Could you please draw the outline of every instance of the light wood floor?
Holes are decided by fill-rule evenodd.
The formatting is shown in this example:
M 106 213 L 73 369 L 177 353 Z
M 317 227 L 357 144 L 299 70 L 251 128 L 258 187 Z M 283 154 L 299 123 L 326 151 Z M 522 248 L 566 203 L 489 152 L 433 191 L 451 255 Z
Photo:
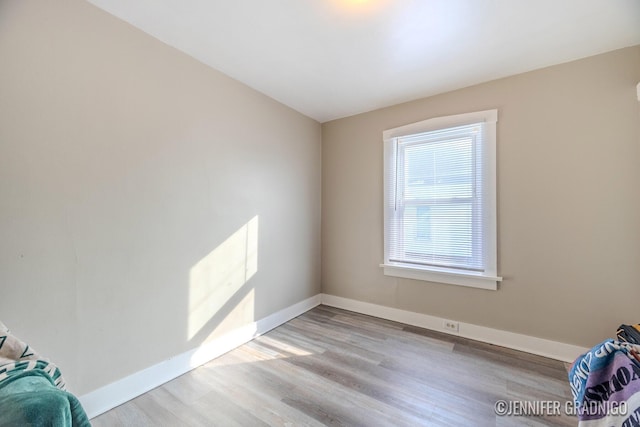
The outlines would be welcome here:
M 564 402 L 571 399 L 565 366 L 562 362 L 461 338 L 324 306 L 320 306 L 215 360 L 92 420 L 93 426 L 299 426 L 343 425 L 356 426 L 538 426 L 542 425 L 575 426 L 578 419 L 569 416 L 539 417 L 497 417 L 494 412 L 495 402 L 500 399 L 517 401 L 548 400 Z

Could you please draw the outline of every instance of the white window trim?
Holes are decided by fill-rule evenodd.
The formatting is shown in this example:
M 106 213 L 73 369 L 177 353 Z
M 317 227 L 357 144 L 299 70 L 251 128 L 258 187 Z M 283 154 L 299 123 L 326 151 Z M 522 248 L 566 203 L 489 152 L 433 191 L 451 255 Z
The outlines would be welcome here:
M 384 262 L 381 266 L 385 275 L 404 278 L 493 290 L 497 290 L 498 284 L 503 279 L 497 275 L 497 221 L 496 154 L 496 135 L 497 109 L 434 118 L 384 131 L 383 135 L 384 145 L 384 228 L 385 232 L 384 241 Z M 484 157 L 483 162 L 486 172 L 483 181 L 484 231 L 483 238 L 485 272 L 468 272 L 462 273 L 456 270 L 435 267 L 413 266 L 389 261 L 389 244 L 386 232 L 391 216 L 389 199 L 391 196 L 387 182 L 387 176 L 388 160 L 393 157 L 389 155 L 394 148 L 395 138 L 446 128 L 471 124 L 484 122 L 486 131 L 483 152 Z

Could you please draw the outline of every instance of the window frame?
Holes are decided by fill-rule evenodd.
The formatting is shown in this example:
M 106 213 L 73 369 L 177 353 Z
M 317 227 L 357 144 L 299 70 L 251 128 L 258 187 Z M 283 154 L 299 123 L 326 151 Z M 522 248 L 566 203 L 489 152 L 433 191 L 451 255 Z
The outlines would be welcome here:
M 383 131 L 384 153 L 384 261 L 382 265 L 384 275 L 418 280 L 496 290 L 502 278 L 497 275 L 497 193 L 496 166 L 496 132 L 498 113 L 497 109 L 474 112 L 433 118 Z M 396 200 L 396 186 L 397 148 L 398 138 L 434 131 L 443 130 L 460 126 L 484 123 L 481 159 L 474 155 L 473 162 L 482 162 L 482 255 L 483 272 L 435 266 L 429 266 L 390 261 L 390 240 L 389 232 Z

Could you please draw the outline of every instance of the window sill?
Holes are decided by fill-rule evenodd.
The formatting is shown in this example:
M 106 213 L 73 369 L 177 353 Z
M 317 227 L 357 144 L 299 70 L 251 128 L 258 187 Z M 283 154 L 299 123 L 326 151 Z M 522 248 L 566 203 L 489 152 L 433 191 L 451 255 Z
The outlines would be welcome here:
M 497 290 L 498 286 L 498 282 L 502 281 L 502 277 L 493 276 L 489 276 L 479 273 L 461 273 L 445 269 L 429 269 L 411 266 L 391 264 L 380 264 L 384 271 L 384 275 L 404 278 L 418 280 L 456 285 L 492 290 Z

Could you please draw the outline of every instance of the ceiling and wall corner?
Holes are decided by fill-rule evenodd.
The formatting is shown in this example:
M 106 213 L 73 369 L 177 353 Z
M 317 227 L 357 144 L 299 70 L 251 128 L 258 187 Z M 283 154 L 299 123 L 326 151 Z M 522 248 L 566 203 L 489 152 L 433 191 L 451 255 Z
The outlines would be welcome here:
M 625 47 L 640 44 L 640 3 L 636 0 L 547 0 L 525 1 L 501 0 L 484 1 L 468 0 L 281 0 L 277 1 L 247 0 L 222 1 L 188 0 L 88 0 L 92 3 L 183 52 L 318 121 L 323 122 L 449 91 L 496 79 Z

